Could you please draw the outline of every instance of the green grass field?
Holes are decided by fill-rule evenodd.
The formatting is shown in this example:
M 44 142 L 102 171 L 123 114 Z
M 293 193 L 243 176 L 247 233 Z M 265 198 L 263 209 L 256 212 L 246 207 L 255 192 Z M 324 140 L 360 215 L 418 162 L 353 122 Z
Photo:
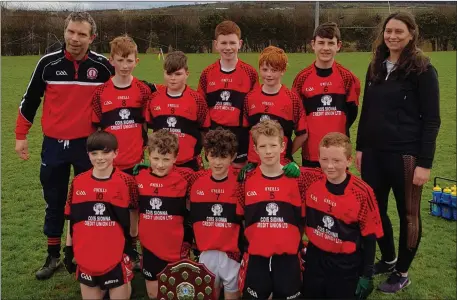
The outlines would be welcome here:
M 19 160 L 14 151 L 15 139 L 14 130 L 18 106 L 39 57 L 34 55 L 23 57 L 2 57 L 2 101 L 1 105 L 2 135 L 2 186 L 1 190 L 2 202 L 1 253 L 2 299 L 80 299 L 79 284 L 63 268 L 48 281 L 37 281 L 34 274 L 44 261 L 46 254 L 46 240 L 42 232 L 45 203 L 43 199 L 39 177 L 40 155 L 42 136 L 40 123 L 41 113 L 40 108 L 29 136 L 30 160 L 26 162 Z M 428 202 L 431 197 L 432 182 L 424 187 L 422 205 L 423 231 L 422 241 L 415 260 L 410 270 L 412 285 L 398 295 L 390 296 L 376 292 L 371 295 L 370 299 L 456 299 L 456 223 L 430 216 Z M 456 178 L 456 53 L 452 52 L 430 53 L 433 63 L 438 70 L 440 83 L 442 124 L 437 143 L 437 148 L 432 176 Z M 160 62 L 155 55 L 140 55 L 140 62 L 135 72 L 136 77 L 153 82 L 162 82 L 163 77 Z M 360 78 L 363 85 L 369 58 L 369 53 L 343 53 L 338 55 L 338 61 L 351 70 Z M 216 55 L 205 55 L 189 54 L 190 73 L 189 82 L 191 87 L 196 88 L 200 73 L 203 68 L 217 59 Z M 284 77 L 284 82 L 289 88 L 295 76 L 301 69 L 313 61 L 313 56 L 308 54 L 290 54 L 289 68 Z M 134 283 L 137 295 L 145 295 L 144 284 L 141 274 L 137 274 Z M 391 197 L 390 213 L 397 239 L 399 233 L 394 201 Z M 242 54 L 240 58 L 257 67 L 258 54 Z M 352 137 L 356 136 L 357 122 L 352 128 Z M 374 283 L 378 284 L 384 277 L 377 277 Z

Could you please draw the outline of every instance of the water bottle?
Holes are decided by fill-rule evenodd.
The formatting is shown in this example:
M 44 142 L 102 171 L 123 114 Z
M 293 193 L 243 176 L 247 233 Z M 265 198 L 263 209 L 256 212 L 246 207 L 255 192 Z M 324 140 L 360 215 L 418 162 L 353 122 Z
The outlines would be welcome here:
M 438 185 L 433 188 L 432 197 L 432 201 L 435 203 L 440 203 L 441 201 L 442 194 L 442 190 L 439 185 Z
M 450 188 L 447 187 L 443 189 L 442 198 L 441 196 L 441 201 L 443 204 L 450 205 L 451 201 L 451 192 L 452 192 Z
M 451 194 L 451 203 L 453 219 L 456 220 L 457 220 L 457 192 L 455 189 Z

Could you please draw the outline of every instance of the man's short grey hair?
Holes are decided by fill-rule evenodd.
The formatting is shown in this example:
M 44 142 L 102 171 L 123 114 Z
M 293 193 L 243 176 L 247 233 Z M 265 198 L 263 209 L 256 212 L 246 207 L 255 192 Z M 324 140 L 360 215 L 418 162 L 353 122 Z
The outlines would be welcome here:
M 65 31 L 70 21 L 76 22 L 75 21 L 81 22 L 85 21 L 89 23 L 91 27 L 91 31 L 90 34 L 91 36 L 95 34 L 96 34 L 96 25 L 94 20 L 91 15 L 87 12 L 73 12 L 68 15 L 68 16 L 65 21 L 65 25 L 64 30 Z

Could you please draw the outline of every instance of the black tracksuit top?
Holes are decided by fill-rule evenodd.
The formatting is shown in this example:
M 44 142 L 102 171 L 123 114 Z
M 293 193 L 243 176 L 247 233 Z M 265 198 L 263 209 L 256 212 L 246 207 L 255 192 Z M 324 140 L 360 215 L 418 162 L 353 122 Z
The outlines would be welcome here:
M 431 169 L 436 146 L 436 140 L 441 122 L 439 106 L 439 87 L 437 71 L 430 63 L 427 70 L 419 75 L 415 73 L 409 74 L 405 79 L 398 75 L 399 71 L 393 70 L 387 79 L 377 83 L 368 80 L 370 69 L 368 69 L 365 84 L 362 108 L 358 129 L 356 150 L 362 152 L 367 149 L 399 153 L 403 155 L 412 155 L 416 157 L 418 166 Z M 387 71 L 384 67 L 384 79 L 387 75 Z

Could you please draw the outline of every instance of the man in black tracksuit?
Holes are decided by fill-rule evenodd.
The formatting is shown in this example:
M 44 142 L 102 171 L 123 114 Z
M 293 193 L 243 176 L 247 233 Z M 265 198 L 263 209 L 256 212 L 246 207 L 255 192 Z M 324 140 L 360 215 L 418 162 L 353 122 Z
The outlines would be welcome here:
M 15 151 L 22 160 L 29 160 L 27 135 L 32 125 L 43 96 L 43 110 L 41 123 L 44 134 L 41 155 L 40 179 L 43 189 L 43 195 L 46 202 L 46 209 L 44 225 L 44 233 L 47 238 L 47 249 L 48 255 L 42 268 L 36 272 L 36 278 L 41 280 L 50 278 L 61 264 L 60 259 L 61 237 L 64 225 L 64 209 L 67 197 L 71 165 L 76 175 L 90 169 L 91 164 L 87 154 L 86 145 L 87 137 L 95 130 L 91 122 L 91 106 L 92 94 L 96 87 L 107 81 L 114 73 L 114 69 L 105 57 L 89 50 L 89 46 L 95 38 L 96 27 L 93 19 L 87 12 L 73 12 L 66 18 L 64 35 L 65 43 L 61 50 L 43 56 L 38 62 L 20 104 L 15 130 L 16 138 Z
M 418 172 L 430 174 L 435 151 L 437 137 L 440 124 L 439 101 L 439 89 L 436 69 L 430 63 L 423 73 L 411 72 L 408 76 L 389 65 L 390 61 L 385 60 L 379 81 L 369 80 L 370 67 L 367 74 L 362 110 L 358 130 L 356 147 L 359 167 L 361 162 L 362 179 L 373 188 L 378 202 L 383 228 L 384 236 L 377 241 L 383 257 L 375 266 L 375 274 L 392 272 L 391 277 L 378 288 L 387 293 L 394 293 L 410 284 L 407 272 L 416 253 L 421 237 L 420 205 L 422 186 L 428 179 L 419 179 Z M 387 213 L 387 205 L 390 188 L 395 196 L 400 222 L 400 232 L 398 260 L 395 251 L 392 226 Z

